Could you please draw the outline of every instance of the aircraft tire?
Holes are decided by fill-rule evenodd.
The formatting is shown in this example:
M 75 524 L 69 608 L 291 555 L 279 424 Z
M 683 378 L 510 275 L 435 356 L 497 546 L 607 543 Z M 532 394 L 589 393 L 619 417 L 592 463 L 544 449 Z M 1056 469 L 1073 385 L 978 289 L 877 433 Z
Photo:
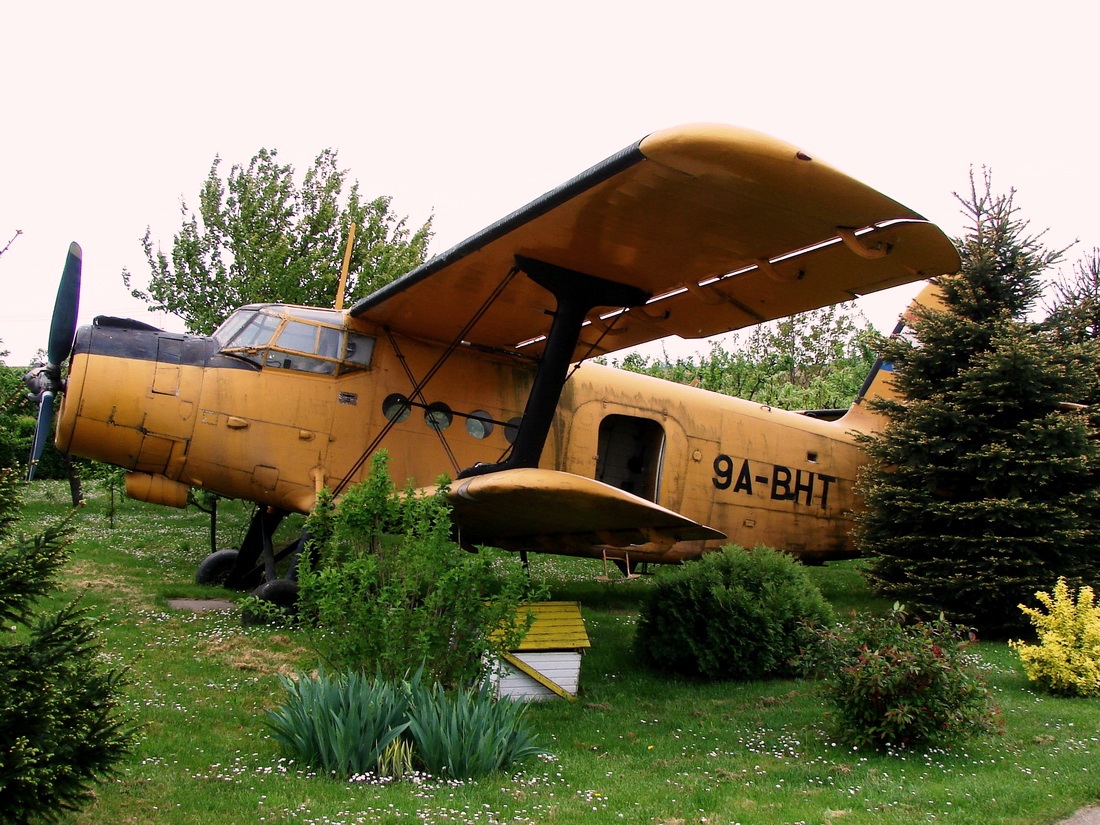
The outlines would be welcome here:
M 266 582 L 260 585 L 251 594 L 260 599 L 282 607 L 291 608 L 296 605 L 299 587 L 296 581 L 289 579 L 282 578 Z
M 298 603 L 298 583 L 291 579 L 276 579 L 270 582 L 265 582 L 252 591 L 252 595 L 269 604 L 288 617 L 293 616 Z M 264 625 L 273 619 L 271 612 L 256 612 L 246 607 L 241 611 L 241 625 Z
M 232 573 L 239 554 L 236 549 L 222 549 L 209 554 L 199 565 L 196 571 L 195 578 L 196 584 L 205 585 L 224 586 Z

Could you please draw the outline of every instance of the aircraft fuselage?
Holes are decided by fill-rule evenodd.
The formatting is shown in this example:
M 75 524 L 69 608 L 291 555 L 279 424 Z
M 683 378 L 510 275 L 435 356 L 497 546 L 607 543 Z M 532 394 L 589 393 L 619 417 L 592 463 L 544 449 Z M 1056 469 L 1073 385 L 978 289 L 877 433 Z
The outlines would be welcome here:
M 265 305 L 241 309 L 212 337 L 165 333 L 139 323 L 102 319 L 78 332 L 57 432 L 58 448 L 129 469 L 128 489 L 136 497 L 182 507 L 191 486 L 293 512 L 309 512 L 320 488 L 339 489 L 366 476 L 365 454 L 386 448 L 395 482 L 427 486 L 477 464 L 498 462 L 508 454 L 534 381 L 535 362 L 462 345 L 443 359 L 440 345 L 396 335 L 335 310 Z M 748 546 L 766 543 L 812 561 L 852 555 L 850 515 L 856 504 L 852 483 L 863 455 L 844 421 L 825 421 L 585 361 L 568 377 L 538 466 L 604 482 L 726 533 L 728 540 Z M 698 540 L 632 547 L 632 559 L 669 562 L 689 558 L 724 542 Z M 554 551 L 600 557 L 600 547 L 571 544 Z

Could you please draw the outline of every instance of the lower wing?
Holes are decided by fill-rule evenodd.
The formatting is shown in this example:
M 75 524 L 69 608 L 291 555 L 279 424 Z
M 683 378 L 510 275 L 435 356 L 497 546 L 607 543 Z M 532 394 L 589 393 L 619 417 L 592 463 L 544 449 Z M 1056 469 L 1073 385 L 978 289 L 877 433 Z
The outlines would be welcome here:
M 526 468 L 498 472 L 458 481 L 451 489 L 448 497 L 465 544 L 489 544 L 507 549 L 552 549 L 557 542 L 620 547 L 642 544 L 672 544 L 683 541 L 723 539 L 724 534 L 647 500 L 597 481 L 561 471 Z

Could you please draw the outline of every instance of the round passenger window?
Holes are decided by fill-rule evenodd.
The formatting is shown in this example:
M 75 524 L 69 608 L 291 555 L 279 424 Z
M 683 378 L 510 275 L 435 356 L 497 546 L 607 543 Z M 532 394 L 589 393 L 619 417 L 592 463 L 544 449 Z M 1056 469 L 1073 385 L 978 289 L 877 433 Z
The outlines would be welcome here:
M 494 426 L 492 419 L 489 413 L 483 410 L 478 410 L 470 414 L 466 420 L 466 430 L 473 437 L 477 439 L 485 439 L 493 432 Z
M 437 431 L 441 431 L 447 429 L 451 424 L 453 420 L 453 415 L 449 406 L 442 402 L 434 402 L 426 408 L 424 416 L 425 423 L 431 428 Z
M 382 410 L 385 417 L 390 421 L 397 423 L 401 423 L 408 419 L 411 411 L 411 404 L 408 398 L 398 393 L 394 393 L 386 397 L 382 404 Z

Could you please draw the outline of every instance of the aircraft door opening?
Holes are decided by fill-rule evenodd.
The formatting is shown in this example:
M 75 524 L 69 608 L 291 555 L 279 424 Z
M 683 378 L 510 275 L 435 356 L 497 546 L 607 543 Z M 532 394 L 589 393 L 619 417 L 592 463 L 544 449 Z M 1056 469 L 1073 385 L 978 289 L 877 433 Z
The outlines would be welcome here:
M 595 479 L 656 503 L 660 492 L 661 470 L 665 447 L 665 431 L 659 423 L 651 419 L 617 414 L 605 416 L 600 425 L 598 439 L 598 455 Z

